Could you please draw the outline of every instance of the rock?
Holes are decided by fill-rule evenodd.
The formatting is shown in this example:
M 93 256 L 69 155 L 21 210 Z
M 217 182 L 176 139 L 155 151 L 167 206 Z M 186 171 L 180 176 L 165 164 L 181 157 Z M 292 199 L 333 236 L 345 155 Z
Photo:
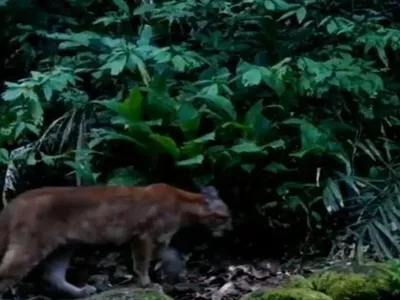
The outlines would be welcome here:
M 298 275 L 292 277 L 282 286 L 278 288 L 262 289 L 248 294 L 241 298 L 241 300 L 305 300 L 309 299 L 320 300 L 367 300 L 386 299 L 396 294 L 396 287 L 398 287 L 400 282 L 398 275 L 400 263 L 396 264 L 389 262 L 385 264 L 371 264 L 362 268 L 354 268 L 350 270 L 346 268 L 342 270 L 338 269 L 324 271 L 305 277 Z
M 89 297 L 83 298 L 80 300 L 174 300 L 164 293 L 160 291 L 153 289 L 144 289 L 133 287 L 125 287 L 123 288 L 117 288 L 93 295 Z

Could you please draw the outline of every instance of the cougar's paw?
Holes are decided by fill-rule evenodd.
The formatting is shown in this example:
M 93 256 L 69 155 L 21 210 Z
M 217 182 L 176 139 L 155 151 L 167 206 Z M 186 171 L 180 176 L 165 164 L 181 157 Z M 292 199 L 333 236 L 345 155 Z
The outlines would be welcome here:
M 144 288 L 147 290 L 155 291 L 158 292 L 163 293 L 164 291 L 162 286 L 156 283 L 150 283 Z
M 91 285 L 85 285 L 81 290 L 81 297 L 85 297 L 90 296 L 96 293 L 97 291 L 96 287 L 95 287 Z
M 144 276 L 140 278 L 139 279 L 139 286 L 142 288 L 148 288 L 146 287 L 151 286 L 152 283 L 149 277 L 148 276 Z

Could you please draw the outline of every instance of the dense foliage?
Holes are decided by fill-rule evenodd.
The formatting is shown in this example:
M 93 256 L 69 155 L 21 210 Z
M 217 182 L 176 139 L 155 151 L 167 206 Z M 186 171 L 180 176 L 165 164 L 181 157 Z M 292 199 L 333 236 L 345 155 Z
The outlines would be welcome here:
M 400 34 L 398 30 L 400 7 L 395 1 L 261 0 L 178 0 L 164 1 L 88 0 L 40 1 L 28 0 L 12 1 L 2 0 L 0 4 L 4 30 L 2 55 L 4 88 L 0 108 L 0 161 L 4 166 L 5 186 L 15 164 L 21 172 L 29 166 L 47 165 L 67 179 L 72 169 L 77 180 L 71 184 L 143 184 L 161 181 L 192 189 L 205 184 L 215 184 L 234 209 L 238 220 L 259 228 L 273 228 L 276 232 L 295 231 L 302 242 L 334 231 L 354 242 L 359 256 L 363 253 L 363 245 L 371 245 L 374 252 L 382 257 L 399 254 L 400 246 L 397 236 L 400 224 L 399 190 L 400 186 L 399 147 L 396 140 L 400 123 L 399 76 L 396 71 L 399 62 Z M 37 185 L 50 184 L 43 175 Z M 27 151 L 11 152 L 23 145 Z M 292 235 L 282 241 L 295 239 Z

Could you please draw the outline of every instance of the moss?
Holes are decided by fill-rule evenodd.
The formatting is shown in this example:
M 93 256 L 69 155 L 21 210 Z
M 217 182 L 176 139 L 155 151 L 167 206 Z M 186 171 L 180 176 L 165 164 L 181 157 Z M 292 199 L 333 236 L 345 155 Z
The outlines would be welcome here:
M 384 263 L 356 266 L 342 270 L 338 269 L 322 272 L 318 274 L 314 274 L 307 278 L 299 275 L 294 276 L 285 283 L 281 288 L 268 290 L 264 292 L 255 292 L 245 296 L 242 300 L 248 299 L 251 300 L 290 300 L 316 299 L 347 300 L 377 300 L 382 299 L 386 296 L 393 294 L 400 285 L 400 274 L 399 269 L 400 263 Z
M 309 277 L 309 281 L 310 281 L 313 287 L 313 289 L 322 292 L 326 293 L 329 288 L 333 285 L 338 282 L 345 281 L 347 280 L 348 276 L 352 276 L 352 274 L 348 274 L 336 272 L 328 271 L 329 272 L 324 272 L 320 274 L 315 274 Z
M 303 276 L 300 275 L 296 275 L 292 277 L 284 284 L 284 287 L 289 288 L 298 288 L 313 289 L 313 285 L 312 282 Z
M 359 300 L 378 299 L 379 294 L 379 290 L 369 283 L 368 277 L 362 275 L 356 274 L 352 274 L 335 282 L 327 289 L 326 293 L 331 296 L 335 300 Z
M 304 288 L 274 288 L 262 293 L 254 292 L 245 296 L 240 299 L 242 300 L 332 300 L 332 298 L 328 296 L 323 293 Z
M 386 292 L 392 292 L 400 288 L 400 260 L 392 260 L 385 263 L 376 264 L 373 272 L 371 276 L 371 280 L 376 287 Z

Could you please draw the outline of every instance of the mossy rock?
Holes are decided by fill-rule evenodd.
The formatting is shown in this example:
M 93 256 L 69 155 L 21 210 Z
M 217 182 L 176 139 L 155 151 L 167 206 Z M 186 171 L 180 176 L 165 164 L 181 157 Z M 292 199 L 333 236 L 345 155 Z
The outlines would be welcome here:
M 381 292 L 381 290 L 367 275 L 359 274 L 348 274 L 333 272 L 329 272 L 316 278 L 309 278 L 312 280 L 316 290 L 323 292 L 330 296 L 335 300 L 359 300 L 378 299 Z
M 147 289 L 131 288 L 120 288 L 118 289 L 114 289 L 110 290 L 97 294 L 91 296 L 83 299 L 84 300 L 174 300 L 164 293 L 159 291 Z
M 297 300 L 314 299 L 318 300 L 322 299 L 339 300 L 378 300 L 383 299 L 387 296 L 396 293 L 395 288 L 400 286 L 400 262 L 397 266 L 391 262 L 386 263 L 372 264 L 365 266 L 360 266 L 346 269 L 342 271 L 338 269 L 317 273 L 312 275 L 307 278 L 299 275 L 294 276 L 290 279 L 280 288 L 263 291 L 254 292 L 244 296 L 241 300 Z M 350 272 L 354 269 L 355 273 Z
M 336 269 L 335 271 L 325 271 L 320 273 L 314 274 L 307 278 L 298 275 L 291 278 L 284 286 L 287 288 L 305 288 L 321 292 L 329 296 L 334 300 L 367 300 L 372 299 L 374 300 L 382 298 L 379 296 L 390 294 L 392 287 L 390 275 L 387 271 L 391 266 L 390 264 L 381 264 L 383 263 L 366 266 L 362 266 L 357 268 L 361 273 L 351 273 L 348 268 L 342 271 Z M 351 269 L 356 270 L 356 268 Z
M 299 275 L 295 275 L 288 280 L 284 286 L 286 287 L 293 288 L 302 288 L 309 289 L 313 290 L 314 288 L 312 281 L 308 279 L 303 276 Z
M 241 300 L 332 300 L 332 298 L 328 296 L 323 293 L 304 288 L 273 288 L 264 292 L 254 292 L 246 295 L 241 298 Z

